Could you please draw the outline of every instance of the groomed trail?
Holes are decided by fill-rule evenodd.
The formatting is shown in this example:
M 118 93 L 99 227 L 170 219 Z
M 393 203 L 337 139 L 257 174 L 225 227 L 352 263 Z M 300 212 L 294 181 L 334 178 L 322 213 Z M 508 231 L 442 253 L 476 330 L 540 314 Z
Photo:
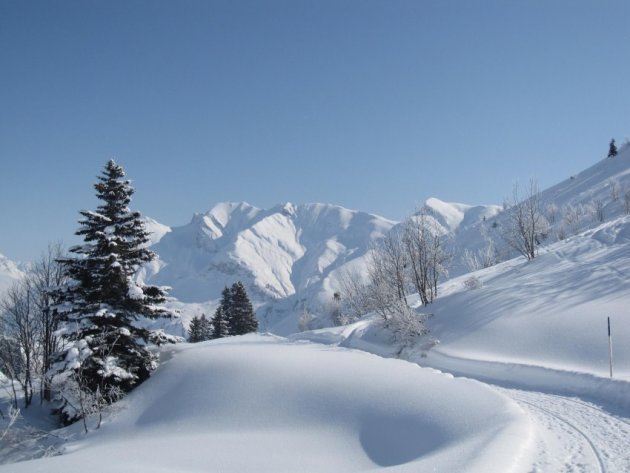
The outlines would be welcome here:
M 568 473 L 581 472 L 630 472 L 630 419 L 611 414 L 598 405 L 575 398 L 537 392 L 495 387 L 498 391 L 512 398 L 527 412 L 535 426 L 537 435 L 535 461 L 532 472 L 564 472 Z
M 535 438 L 531 473 L 555 472 L 562 473 L 630 472 L 630 400 L 627 396 L 630 391 L 630 385 L 627 381 L 606 379 L 592 375 L 510 363 L 486 362 L 445 356 L 437 350 L 425 357 L 410 353 L 410 358 L 422 365 L 437 368 L 461 378 L 476 379 L 512 399 L 526 412 L 534 427 Z

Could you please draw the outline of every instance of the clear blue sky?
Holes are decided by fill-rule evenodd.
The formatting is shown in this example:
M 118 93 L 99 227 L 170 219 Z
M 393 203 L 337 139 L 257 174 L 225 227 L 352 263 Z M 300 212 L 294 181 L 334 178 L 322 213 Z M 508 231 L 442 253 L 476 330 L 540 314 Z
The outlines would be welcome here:
M 610 137 L 621 141 L 629 133 L 630 1 L 478 0 L 193 1 L 117 0 L 40 1 L 0 0 L 0 254 L 23 261 L 38 255 L 50 240 L 74 243 L 79 209 L 96 207 L 92 185 L 107 160 L 112 157 L 125 167 L 137 190 L 133 208 L 171 226 L 186 224 L 194 212 L 204 212 L 220 201 L 247 201 L 262 208 L 281 202 L 328 202 L 400 220 L 428 197 L 475 204 L 500 202 L 511 193 L 512 183 L 535 175 L 543 189 L 605 157 Z

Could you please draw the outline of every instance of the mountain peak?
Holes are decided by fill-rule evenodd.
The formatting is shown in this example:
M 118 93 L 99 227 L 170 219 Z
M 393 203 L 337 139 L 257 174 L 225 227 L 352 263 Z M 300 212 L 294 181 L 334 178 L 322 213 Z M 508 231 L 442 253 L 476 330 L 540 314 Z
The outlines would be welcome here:
M 501 209 L 498 205 L 477 205 L 477 206 L 466 204 L 445 202 L 437 198 L 433 197 L 426 200 L 425 207 L 429 212 L 446 231 L 450 232 L 454 232 L 462 227 L 466 227 L 477 224 L 484 219 L 489 218 L 499 213 Z

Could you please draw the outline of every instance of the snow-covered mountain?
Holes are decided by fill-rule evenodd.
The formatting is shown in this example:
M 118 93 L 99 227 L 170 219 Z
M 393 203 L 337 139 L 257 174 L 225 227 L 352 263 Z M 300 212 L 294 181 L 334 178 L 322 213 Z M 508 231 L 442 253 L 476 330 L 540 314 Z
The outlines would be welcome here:
M 186 303 L 200 303 L 218 299 L 224 286 L 241 279 L 245 283 L 256 305 L 287 298 L 325 298 L 325 294 L 337 288 L 336 281 L 341 267 L 366 254 L 372 242 L 383 237 L 396 223 L 368 213 L 349 210 L 338 206 L 319 204 L 295 205 L 288 203 L 267 210 L 254 207 L 246 203 L 219 203 L 206 213 L 194 215 L 190 223 L 164 232 L 152 249 L 159 255 L 159 259 L 144 269 L 140 277 L 152 283 L 171 286 L 173 296 Z
M 149 234 L 149 246 L 154 245 L 160 241 L 163 236 L 171 231 L 171 227 L 160 223 L 153 219 L 149 217 L 144 216 L 142 219 L 145 229 Z

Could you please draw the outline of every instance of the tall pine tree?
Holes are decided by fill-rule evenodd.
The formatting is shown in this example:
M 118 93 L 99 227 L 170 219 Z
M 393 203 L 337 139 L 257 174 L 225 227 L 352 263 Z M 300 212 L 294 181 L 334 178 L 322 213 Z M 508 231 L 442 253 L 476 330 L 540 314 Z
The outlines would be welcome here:
M 229 330 L 232 324 L 231 320 L 233 316 L 232 289 L 225 286 L 221 294 L 220 306 L 219 307 L 221 310 L 221 315 L 227 326 L 227 331 L 226 335 L 235 335 Z
M 231 303 L 230 308 L 230 317 L 228 318 L 229 328 L 230 335 L 240 335 L 256 331 L 258 328 L 258 323 L 251 303 L 247 295 L 246 291 L 241 281 L 234 283 L 230 290 L 231 297 L 230 298 Z
M 76 398 L 85 399 L 99 397 L 98 402 L 111 403 L 122 393 L 127 392 L 148 378 L 156 363 L 155 358 L 147 348 L 147 343 L 155 339 L 150 331 L 139 327 L 134 322 L 143 317 L 154 318 L 173 314 L 160 307 L 166 296 L 164 288 L 137 284 L 132 277 L 140 265 L 152 261 L 156 256 L 146 248 L 149 239 L 138 212 L 133 212 L 128 207 L 134 192 L 121 166 L 110 160 L 94 186 L 100 203 L 95 211 L 81 211 L 80 227 L 76 234 L 83 237 L 84 243 L 69 249 L 75 256 L 60 260 L 69 279 L 68 283 L 55 292 L 60 303 L 55 307 L 62 321 L 61 333 L 65 341 L 65 350 L 57 355 L 53 370 L 55 374 L 53 380 L 61 395 L 58 411 L 64 423 L 69 423 L 85 416 L 89 409 L 78 405 Z
M 225 316 L 223 308 L 220 305 L 215 312 L 212 322 L 213 327 L 212 336 L 213 339 L 221 338 L 229 335 L 229 329 L 228 322 Z

